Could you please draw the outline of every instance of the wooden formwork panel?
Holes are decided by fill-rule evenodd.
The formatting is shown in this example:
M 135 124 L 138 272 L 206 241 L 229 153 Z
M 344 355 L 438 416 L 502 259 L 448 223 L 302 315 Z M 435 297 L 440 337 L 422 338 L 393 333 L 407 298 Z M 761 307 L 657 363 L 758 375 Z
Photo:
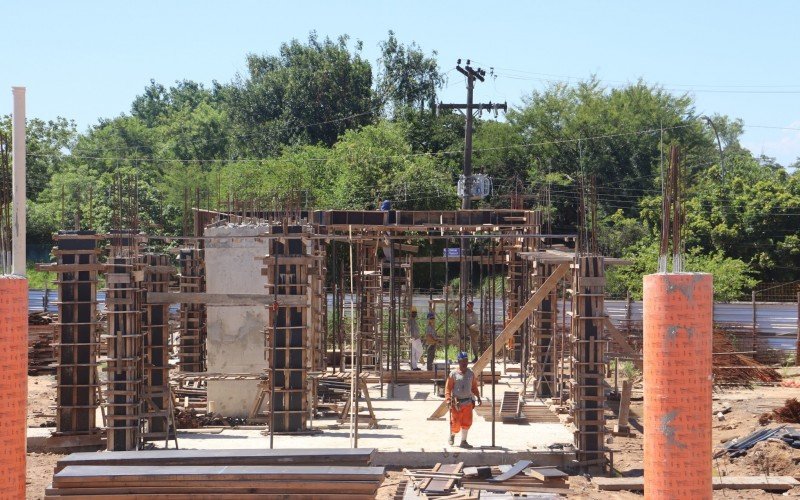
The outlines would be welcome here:
M 178 349 L 178 367 L 181 372 L 202 372 L 206 370 L 206 305 L 197 303 L 181 303 L 180 308 L 180 331 Z M 203 250 L 199 249 L 182 249 L 179 253 L 180 275 L 179 284 L 180 292 L 187 293 L 191 292 L 202 293 L 206 291 L 205 278 L 205 266 Z
M 169 304 L 163 303 L 151 304 L 143 301 L 142 327 L 144 337 L 143 370 L 144 423 L 146 440 L 166 440 L 169 429 L 169 361 L 170 342 L 169 321 Z M 174 269 L 170 264 L 169 256 L 164 254 L 146 254 L 139 257 L 139 262 L 144 268 L 143 292 L 168 292 L 171 274 Z
M 560 394 L 560 389 L 556 387 L 554 361 L 556 354 L 554 342 L 557 296 L 557 292 L 554 288 L 542 301 L 532 314 L 530 341 L 530 360 L 531 374 L 533 381 L 532 387 L 538 397 L 548 398 Z M 532 266 L 532 273 L 533 289 L 537 289 L 555 269 L 555 265 L 534 262 Z
M 263 258 L 263 274 L 266 278 L 266 294 L 277 296 L 306 296 L 306 305 L 285 305 L 279 300 L 273 305 L 267 306 L 267 323 L 265 327 L 265 356 L 271 374 L 269 404 L 274 432 L 299 432 L 306 429 L 310 412 L 307 395 L 309 390 L 308 376 L 314 360 L 314 344 L 312 340 L 315 321 L 311 305 L 314 294 L 312 274 L 318 260 L 308 253 L 301 226 L 274 226 L 271 231 L 285 235 L 271 238 L 269 246 L 269 255 Z
M 97 303 L 96 297 L 99 265 L 97 259 L 99 251 L 96 247 L 95 233 L 90 231 L 62 231 L 56 237 L 57 276 L 59 320 L 56 324 L 54 348 L 57 365 L 56 372 L 56 432 L 60 435 L 85 435 L 100 432 L 96 427 L 96 413 L 99 387 L 97 373 L 98 342 L 96 317 Z
M 571 368 L 570 393 L 570 411 L 574 419 L 576 427 L 574 442 L 577 449 L 578 462 L 585 467 L 592 465 L 605 465 L 605 422 L 604 417 L 605 405 L 604 386 L 605 366 L 604 355 L 607 343 L 603 337 L 605 318 L 604 308 L 605 264 L 602 256 L 576 256 L 573 273 L 572 294 Z
M 128 284 L 121 279 L 114 283 L 107 283 L 106 296 L 108 324 L 107 344 L 108 350 L 106 395 L 107 421 L 107 450 L 112 451 L 136 450 L 139 446 L 140 434 L 140 421 L 142 408 L 143 358 L 143 337 L 141 329 L 142 310 L 140 305 L 141 291 L 136 284 L 134 276 L 137 264 L 134 258 L 114 256 L 133 253 L 128 248 L 122 251 L 112 248 L 108 264 L 109 273 L 129 276 Z M 119 239 L 123 242 L 128 240 L 124 238 Z

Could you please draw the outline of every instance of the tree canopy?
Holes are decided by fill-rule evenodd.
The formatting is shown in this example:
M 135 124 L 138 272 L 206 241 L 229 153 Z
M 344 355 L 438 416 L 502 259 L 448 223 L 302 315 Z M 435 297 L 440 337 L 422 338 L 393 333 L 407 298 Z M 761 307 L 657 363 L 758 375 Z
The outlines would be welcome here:
M 379 45 L 380 57 L 374 66 L 362 56 L 362 43 L 346 37 L 320 39 L 313 31 L 306 41 L 290 40 L 273 53 L 246 55 L 246 73 L 207 86 L 186 79 L 167 85 L 151 80 L 133 100 L 129 112 L 101 120 L 81 134 L 69 119 L 29 120 L 29 239 L 44 242 L 54 230 L 75 227 L 111 228 L 115 209 L 113 187 L 120 174 L 136 178 L 139 186 L 139 221 L 148 229 L 175 235 L 181 230 L 186 193 L 201 197 L 203 206 L 223 206 L 232 200 L 257 200 L 263 207 L 292 201 L 311 208 L 372 209 L 384 198 L 400 209 L 452 209 L 458 206 L 455 190 L 464 148 L 464 117 L 455 112 L 435 113 L 433 107 L 446 80 L 434 52 L 401 42 L 393 32 Z M 766 158 L 754 156 L 738 142 L 745 124 L 724 114 L 711 116 L 717 134 L 695 111 L 693 99 L 642 81 L 610 89 L 593 77 L 575 84 L 554 83 L 523 96 L 504 119 L 478 115 L 474 133 L 474 170 L 492 176 L 496 191 L 479 206 L 508 207 L 513 193 L 547 214 L 554 231 L 575 232 L 579 202 L 590 202 L 586 186 L 593 186 L 598 214 L 593 223 L 602 253 L 630 258 L 635 265 L 611 273 L 611 287 L 638 293 L 635 276 L 652 271 L 659 225 L 662 170 L 671 144 L 681 148 L 686 211 L 685 239 L 690 266 L 716 274 L 721 299 L 731 300 L 756 281 L 800 280 L 800 175 Z M 0 131 L 8 133 L 10 119 L 1 118 Z

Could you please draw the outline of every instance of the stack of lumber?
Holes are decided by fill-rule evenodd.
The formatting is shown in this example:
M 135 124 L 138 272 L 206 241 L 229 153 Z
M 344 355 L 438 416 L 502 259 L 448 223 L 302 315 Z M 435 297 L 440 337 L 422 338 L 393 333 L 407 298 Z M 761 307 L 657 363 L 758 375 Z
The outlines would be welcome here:
M 75 453 L 58 462 L 51 487 L 47 488 L 45 498 L 82 498 L 131 499 L 143 497 L 176 500 L 267 498 L 275 494 L 285 498 L 305 499 L 330 498 L 365 499 L 374 497 L 385 476 L 383 467 L 368 467 L 373 453 L 371 449 L 300 449 L 296 450 L 164 450 L 92 453 Z
M 559 417 L 545 405 L 538 401 L 531 401 L 521 402 L 520 417 L 515 419 L 510 415 L 503 415 L 502 401 L 496 401 L 495 412 L 496 418 L 506 424 L 537 423 L 560 423 Z M 492 421 L 492 409 L 491 404 L 486 402 L 482 405 L 475 408 L 476 413 L 487 421 Z
M 204 413 L 207 407 L 207 381 L 199 377 L 193 379 L 183 378 L 176 384 L 173 383 L 173 393 L 176 399 L 175 408 L 187 411 L 194 410 L 198 413 Z
M 432 469 L 404 470 L 405 475 L 410 479 L 406 488 L 405 496 L 409 498 L 438 498 L 449 497 L 454 492 L 457 482 L 462 476 L 463 462 L 453 464 L 443 464 L 437 463 Z
M 405 475 L 410 479 L 402 490 L 402 499 L 424 499 L 435 498 L 439 499 L 472 498 L 484 497 L 487 493 L 519 494 L 536 493 L 554 498 L 569 494 L 568 475 L 554 467 L 530 467 L 530 461 L 523 460 L 511 465 L 505 465 L 494 467 L 470 467 L 464 468 L 462 463 L 452 464 L 437 464 L 434 468 L 427 470 L 405 470 Z
M 29 313 L 28 330 L 28 373 L 32 375 L 44 371 L 51 372 L 55 370 L 54 332 L 54 327 L 50 316 L 42 313 Z

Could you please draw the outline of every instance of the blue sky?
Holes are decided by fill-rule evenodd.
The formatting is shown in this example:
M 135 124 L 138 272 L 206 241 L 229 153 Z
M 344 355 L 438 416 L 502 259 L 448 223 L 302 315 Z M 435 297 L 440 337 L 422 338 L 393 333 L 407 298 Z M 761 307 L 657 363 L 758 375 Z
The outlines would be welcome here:
M 484 68 L 494 67 L 497 78 L 478 85 L 475 100 L 521 103 L 521 96 L 554 80 L 584 79 L 594 74 L 610 87 L 641 79 L 681 92 L 688 91 L 696 98 L 697 112 L 727 114 L 745 120 L 744 146 L 788 164 L 800 156 L 800 38 L 797 34 L 800 2 L 688 1 L 657 2 L 609 1 L 494 2 L 450 1 L 308 1 L 304 2 L 228 1 L 45 2 L 0 0 L 0 46 L 4 47 L 0 75 L 0 114 L 11 113 L 11 85 L 28 87 L 28 116 L 46 119 L 62 116 L 76 120 L 82 131 L 99 120 L 124 113 L 151 78 L 166 85 L 183 78 L 208 83 L 215 79 L 226 83 L 243 70 L 246 53 L 276 53 L 281 43 L 294 38 L 305 40 L 310 30 L 334 37 L 345 33 L 364 43 L 363 56 L 374 63 L 390 28 L 404 44 L 415 40 L 425 51 L 437 50 L 443 71 L 452 69 L 457 58 L 471 59 Z M 462 76 L 452 70 L 442 100 L 462 101 L 465 93 Z

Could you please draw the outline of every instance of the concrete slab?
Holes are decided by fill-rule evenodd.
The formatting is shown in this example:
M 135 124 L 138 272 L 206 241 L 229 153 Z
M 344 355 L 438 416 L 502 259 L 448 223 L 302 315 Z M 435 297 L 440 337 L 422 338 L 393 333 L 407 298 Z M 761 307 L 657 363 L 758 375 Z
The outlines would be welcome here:
M 430 384 L 418 385 L 414 384 L 399 392 L 407 395 L 405 400 L 380 399 L 377 384 L 370 387 L 373 406 L 378 420 L 378 429 L 366 429 L 363 418 L 358 434 L 357 446 L 377 449 L 375 465 L 429 466 L 439 462 L 463 461 L 468 465 L 497 464 L 511 463 L 523 459 L 531 460 L 538 465 L 565 466 L 574 458 L 571 430 L 559 423 L 504 424 L 498 421 L 495 426 L 495 441 L 496 447 L 492 448 L 492 423 L 475 414 L 473 424 L 469 434 L 469 442 L 476 448 L 468 450 L 448 445 L 449 423 L 447 419 L 429 422 L 428 417 L 442 399 L 432 396 Z M 179 446 L 186 449 L 241 449 L 264 448 L 269 446 L 269 436 L 262 430 L 253 427 L 245 429 L 229 428 L 178 432 Z M 336 419 L 315 419 L 313 426 L 314 433 L 299 435 L 274 435 L 274 448 L 348 448 L 354 445 L 348 423 L 339 425 Z M 548 447 L 555 444 L 564 445 L 564 449 L 553 450 Z
M 495 426 L 494 442 L 496 446 L 492 448 L 492 423 L 475 413 L 468 441 L 476 448 L 468 450 L 448 445 L 449 423 L 447 418 L 429 422 L 428 417 L 442 400 L 432 394 L 432 384 L 409 384 L 394 393 L 403 395 L 403 399 L 388 399 L 380 397 L 379 384 L 369 384 L 370 394 L 378 422 L 378 429 L 367 429 L 363 420 L 358 433 L 357 446 L 361 448 L 376 448 L 375 465 L 386 466 L 428 467 L 438 462 L 447 463 L 462 461 L 467 465 L 505 464 L 527 459 L 539 466 L 569 466 L 574 457 L 572 429 L 559 423 L 546 423 L 536 422 L 517 424 L 497 422 Z M 178 431 L 180 449 L 261 449 L 269 447 L 269 437 L 263 427 L 249 426 L 241 428 L 218 427 Z M 311 433 L 300 435 L 274 435 L 274 448 L 350 448 L 354 446 L 348 422 L 341 424 L 333 417 L 313 421 Z M 29 444 L 45 445 L 52 429 L 30 428 L 28 432 Z M 505 390 L 520 388 L 514 376 L 504 376 L 496 388 L 498 400 Z M 153 443 L 156 447 L 164 447 L 163 442 Z M 490 394 L 489 386 L 485 385 L 485 394 Z M 550 445 L 563 445 L 557 449 L 551 449 Z M 484 397 L 484 404 L 489 405 L 489 399 Z M 362 413 L 366 412 L 362 401 Z

